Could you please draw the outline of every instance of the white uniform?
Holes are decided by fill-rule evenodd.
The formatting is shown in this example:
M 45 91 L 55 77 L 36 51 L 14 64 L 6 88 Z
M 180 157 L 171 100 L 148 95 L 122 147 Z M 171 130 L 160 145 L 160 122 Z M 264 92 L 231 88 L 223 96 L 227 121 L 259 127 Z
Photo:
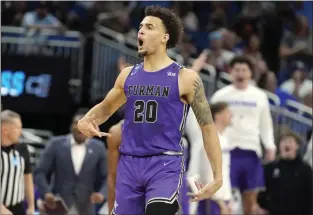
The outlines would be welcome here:
M 232 125 L 227 128 L 224 135 L 228 138 L 232 148 L 236 148 L 237 147 L 244 150 L 252 150 L 256 152 L 258 156 L 261 156 L 261 152 L 260 137 L 266 149 L 276 150 L 274 139 L 273 125 L 267 95 L 260 89 L 250 84 L 247 89 L 241 90 L 236 88 L 232 85 L 229 85 L 217 91 L 212 97 L 211 101 L 212 103 L 221 102 L 227 102 L 232 113 L 233 114 Z

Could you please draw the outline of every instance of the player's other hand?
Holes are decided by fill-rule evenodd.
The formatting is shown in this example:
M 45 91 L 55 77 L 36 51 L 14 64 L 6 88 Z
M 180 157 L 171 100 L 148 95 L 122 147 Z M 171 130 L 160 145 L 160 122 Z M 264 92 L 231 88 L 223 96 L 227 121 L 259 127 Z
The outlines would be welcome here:
M 222 179 L 217 179 L 219 180 L 214 180 L 214 181 L 204 186 L 201 183 L 195 182 L 196 186 L 197 186 L 198 192 L 194 193 L 187 193 L 187 195 L 191 197 L 190 202 L 195 202 L 210 198 L 219 190 L 222 185 L 223 181 Z
M 101 132 L 96 122 L 95 115 L 90 115 L 92 116 L 82 118 L 82 119 L 78 121 L 77 126 L 78 130 L 83 134 L 88 137 L 91 138 L 95 136 L 100 137 L 100 138 L 106 136 L 110 137 L 111 136 L 109 133 Z
M 92 196 L 91 194 L 90 199 L 91 203 L 96 204 L 102 203 L 104 200 L 104 196 L 100 193 L 92 193 Z

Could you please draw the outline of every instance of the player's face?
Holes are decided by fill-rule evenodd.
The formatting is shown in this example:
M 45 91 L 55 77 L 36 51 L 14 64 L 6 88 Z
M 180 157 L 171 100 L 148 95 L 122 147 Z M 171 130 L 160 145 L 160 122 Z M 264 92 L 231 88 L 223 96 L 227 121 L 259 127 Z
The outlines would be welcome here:
M 237 85 L 244 85 L 248 84 L 252 77 L 252 73 L 247 64 L 243 63 L 236 63 L 231 70 L 231 74 L 233 79 L 234 84 Z
M 296 141 L 293 137 L 285 137 L 280 141 L 279 148 L 280 156 L 284 159 L 294 159 L 296 157 L 299 147 Z
M 139 27 L 138 37 L 137 42 L 138 40 L 138 53 L 140 56 L 144 56 L 155 53 L 160 47 L 165 46 L 170 36 L 166 33 L 165 28 L 162 22 L 162 20 L 156 17 L 150 16 L 148 16 L 144 18 Z

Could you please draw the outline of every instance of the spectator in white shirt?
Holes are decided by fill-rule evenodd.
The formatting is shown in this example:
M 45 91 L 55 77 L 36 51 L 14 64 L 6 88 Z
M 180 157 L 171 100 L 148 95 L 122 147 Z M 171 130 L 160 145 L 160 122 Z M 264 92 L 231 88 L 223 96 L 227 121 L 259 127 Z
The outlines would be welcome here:
M 269 104 L 267 96 L 263 91 L 249 83 L 252 78 L 253 65 L 248 58 L 240 56 L 234 58 L 230 63 L 230 68 L 234 83 L 217 91 L 212 98 L 212 103 L 221 102 L 227 102 L 233 115 L 232 121 L 232 125 L 226 129 L 225 134 L 232 148 L 231 155 L 231 181 L 233 189 L 239 189 L 243 196 L 243 208 L 245 214 L 252 214 L 256 204 L 257 193 L 259 189 L 264 187 L 263 170 L 261 158 L 262 154 L 260 137 L 265 148 L 265 160 L 270 161 L 275 160 L 275 155 L 276 147 L 274 143 L 273 124 L 270 112 Z

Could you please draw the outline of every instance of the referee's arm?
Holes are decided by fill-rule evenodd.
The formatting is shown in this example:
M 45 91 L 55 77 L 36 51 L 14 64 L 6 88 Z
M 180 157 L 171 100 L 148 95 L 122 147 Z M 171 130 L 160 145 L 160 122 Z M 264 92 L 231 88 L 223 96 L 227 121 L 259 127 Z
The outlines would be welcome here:
M 34 195 L 34 185 L 33 181 L 32 170 L 31 165 L 29 152 L 27 148 L 27 146 L 25 143 L 24 154 L 25 164 L 24 175 L 24 179 L 25 195 L 28 205 L 28 207 L 27 212 L 32 213 L 34 213 L 35 208 Z
M 55 141 L 51 140 L 47 145 L 41 156 L 40 160 L 37 167 L 35 171 L 35 184 L 37 185 L 40 196 L 41 199 L 45 199 L 45 194 L 51 192 L 49 184 L 47 179 L 49 178 L 53 170 L 54 162 L 54 156 L 55 158 L 54 149 Z

